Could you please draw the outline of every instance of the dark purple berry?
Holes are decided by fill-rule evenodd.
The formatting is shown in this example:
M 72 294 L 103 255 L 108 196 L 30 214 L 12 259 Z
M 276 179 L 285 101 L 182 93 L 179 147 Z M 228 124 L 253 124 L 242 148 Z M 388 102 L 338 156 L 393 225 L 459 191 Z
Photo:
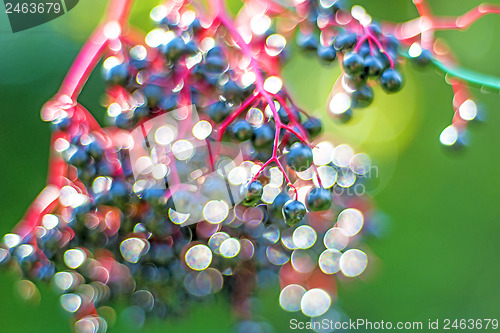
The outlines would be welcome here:
M 394 93 L 398 91 L 402 88 L 403 80 L 401 74 L 397 71 L 393 69 L 386 69 L 382 74 L 379 81 L 381 86 L 386 93 Z
M 343 60 L 343 67 L 345 72 L 349 75 L 355 75 L 359 74 L 363 71 L 365 64 L 364 66 L 364 61 L 362 57 L 358 54 L 353 52 L 346 54 Z
M 384 69 L 384 64 L 378 57 L 372 56 L 367 56 L 364 61 L 365 69 L 366 74 L 371 78 L 376 78 L 380 76 Z
M 311 148 L 304 144 L 300 143 L 295 143 L 291 148 L 289 152 L 285 155 L 288 166 L 297 172 L 305 171 L 312 165 L 313 159 L 313 154 Z
M 263 187 L 259 180 L 255 180 L 250 183 L 246 188 L 246 194 L 244 199 L 242 203 L 243 204 L 247 206 L 253 206 L 258 203 L 258 202 L 261 198 L 263 193 Z
M 309 117 L 303 124 L 304 129 L 306 130 L 310 138 L 310 139 L 314 139 L 319 135 L 321 134 L 322 130 L 322 123 L 320 119 L 315 117 Z
M 318 47 L 319 43 L 319 39 L 316 35 L 312 33 L 304 34 L 300 32 L 297 35 L 297 44 L 302 48 L 307 51 L 315 51 Z
M 250 123 L 249 123 L 245 120 L 238 120 L 231 128 L 231 132 L 232 134 L 237 140 L 242 142 L 248 140 L 252 138 L 253 130 L 253 129 Z
M 163 51 L 168 60 L 173 61 L 174 61 L 178 60 L 181 56 L 185 54 L 186 50 L 186 44 L 182 38 L 180 37 L 175 37 L 166 44 Z
M 355 33 L 350 33 L 346 32 L 341 34 L 340 34 L 335 38 L 334 42 L 334 46 L 337 51 L 345 51 L 349 50 L 354 47 L 357 41 L 357 34 Z
M 221 101 L 217 101 L 209 106 L 207 110 L 208 115 L 214 122 L 219 123 L 221 122 L 229 115 L 230 111 L 228 107 L 225 103 Z
M 329 190 L 322 188 L 312 188 L 306 195 L 306 202 L 307 208 L 311 211 L 322 211 L 326 210 L 330 208 L 332 203 L 332 194 Z
M 255 129 L 253 133 L 252 139 L 252 143 L 255 148 L 262 148 L 269 147 L 273 144 L 275 135 L 275 131 L 268 122 L 265 124 Z
M 274 218 L 278 220 L 282 220 L 284 218 L 283 213 L 283 207 L 290 199 L 290 197 L 284 192 L 280 192 L 274 199 L 272 203 L 268 206 L 268 211 L 270 215 Z
M 305 216 L 306 214 L 306 208 L 302 202 L 295 200 L 289 200 L 288 202 L 284 204 L 283 209 L 283 215 L 286 223 L 290 226 L 295 226 L 301 222 Z
M 431 63 L 433 58 L 432 53 L 428 50 L 423 48 L 421 52 L 418 56 L 410 58 L 412 63 L 418 67 L 422 68 L 427 66 Z
M 373 90 L 371 87 L 367 86 L 362 86 L 353 92 L 351 96 L 351 102 L 352 100 L 351 106 L 354 108 L 363 108 L 368 106 L 372 103 L 374 96 Z
M 336 58 L 336 51 L 333 46 L 324 46 L 322 45 L 317 48 L 317 54 L 319 58 L 323 61 L 327 63 L 329 63 L 333 62 Z

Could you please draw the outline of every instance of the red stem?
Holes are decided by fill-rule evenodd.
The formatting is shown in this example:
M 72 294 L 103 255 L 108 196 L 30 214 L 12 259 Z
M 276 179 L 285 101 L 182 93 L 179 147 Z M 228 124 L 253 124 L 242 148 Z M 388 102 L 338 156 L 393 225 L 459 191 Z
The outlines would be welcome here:
M 110 40 L 105 34 L 106 27 L 111 23 L 116 22 L 123 30 L 127 20 L 133 0 L 112 0 L 108 7 L 106 16 L 104 22 L 96 28 L 77 56 L 66 76 L 59 90 L 58 95 L 65 95 L 70 96 L 75 101 L 81 90 L 106 48 Z

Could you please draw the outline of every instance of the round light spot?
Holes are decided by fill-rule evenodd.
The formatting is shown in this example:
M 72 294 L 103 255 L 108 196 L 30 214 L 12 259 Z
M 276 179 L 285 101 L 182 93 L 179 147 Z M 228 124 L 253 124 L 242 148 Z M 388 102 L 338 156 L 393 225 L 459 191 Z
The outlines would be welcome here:
M 155 140 L 158 144 L 163 145 L 168 145 L 176 138 L 177 134 L 177 130 L 174 126 L 170 125 L 166 125 L 159 127 L 155 132 Z
M 360 275 L 365 269 L 367 265 L 367 256 L 364 252 L 357 249 L 350 249 L 343 253 L 340 259 L 340 268 L 343 274 L 349 277 L 354 277 Z
M 130 50 L 130 54 L 133 59 L 141 61 L 146 59 L 147 55 L 147 49 L 142 45 L 136 45 Z
M 258 126 L 262 125 L 264 120 L 264 115 L 262 111 L 262 110 L 256 108 L 252 108 L 247 112 L 246 117 L 246 119 L 251 125 Z
M 282 35 L 278 34 L 271 34 L 266 40 L 266 45 L 265 49 L 267 54 L 271 56 L 276 56 L 280 54 L 285 47 L 286 45 L 286 40 Z
M 203 120 L 198 122 L 193 127 L 192 132 L 194 136 L 195 137 L 200 140 L 205 140 L 212 132 L 212 125 L 207 121 Z
M 328 249 L 324 251 L 323 251 L 319 258 L 318 263 L 321 270 L 326 274 L 333 274 L 337 273 L 340 269 L 340 261 L 341 255 L 342 255 L 340 251 L 332 249 Z
M 334 147 L 330 142 L 324 141 L 317 144 L 312 151 L 313 153 L 313 160 L 314 164 L 318 166 L 325 165 L 331 162 L 332 154 L 333 156 Z
M 219 249 L 221 255 L 226 258 L 232 258 L 238 255 L 239 252 L 241 247 L 240 243 L 237 239 L 233 238 L 229 238 L 222 242 Z
M 185 255 L 185 260 L 188 267 L 192 269 L 197 271 L 201 271 L 209 267 L 212 260 L 212 252 L 208 246 L 201 244 L 197 244 L 188 250 Z
M 211 223 L 216 224 L 220 223 L 225 220 L 229 212 L 229 208 L 225 201 L 219 200 L 211 200 L 204 206 L 203 211 L 203 215 L 207 222 Z
M 316 262 L 317 258 L 315 253 L 313 251 L 309 250 L 297 249 L 292 252 L 291 261 L 292 265 L 295 269 L 297 271 L 301 273 L 309 273 L 313 271 L 316 266 Z
M 342 229 L 338 228 L 331 228 L 325 233 L 324 238 L 324 244 L 326 248 L 331 249 L 341 250 L 345 248 L 348 244 L 349 238 Z
M 320 177 L 322 187 L 327 189 L 332 187 L 336 182 L 338 177 L 338 174 L 336 170 L 330 166 L 329 166 L 324 165 L 317 168 L 319 179 Z M 318 183 L 316 187 L 320 187 Z
M 69 249 L 71 250 L 67 250 L 64 254 L 64 261 L 67 267 L 72 268 L 70 269 L 75 269 L 82 265 L 86 258 L 86 254 L 83 250 L 79 249 Z
M 349 166 L 351 160 L 354 155 L 354 151 L 353 150 L 349 145 L 343 144 L 338 146 L 334 149 L 334 151 L 332 156 L 332 160 L 334 164 L 340 167 L 345 167 Z
M 306 249 L 312 247 L 316 241 L 317 237 L 315 230 L 311 227 L 307 225 L 297 227 L 293 233 L 293 241 L 296 247 L 300 249 Z
M 339 214 L 337 222 L 338 227 L 348 236 L 353 236 L 359 232 L 362 228 L 364 222 L 364 218 L 362 213 L 358 210 L 353 208 L 349 208 L 344 210 Z
M 268 204 L 271 204 L 279 193 L 280 193 L 281 189 L 280 188 L 270 184 L 264 185 L 262 197 L 262 201 Z
M 341 168 L 337 173 L 337 179 L 336 183 L 341 187 L 346 188 L 353 186 L 356 180 L 356 176 L 354 172 L 352 172 L 352 170 L 348 168 Z
M 76 294 L 65 294 L 60 297 L 60 303 L 64 310 L 65 310 L 72 313 L 76 312 L 80 307 L 82 303 L 82 300 L 80 296 Z
M 174 155 L 178 160 L 182 161 L 186 160 L 190 158 L 195 154 L 195 150 L 193 144 L 190 142 L 186 140 L 179 140 L 174 143 L 172 147 L 172 151 Z
M 280 234 L 279 228 L 274 225 L 269 225 L 264 231 L 262 235 L 262 237 L 268 241 L 269 242 L 274 244 L 275 243 L 279 240 Z
M 361 153 L 353 156 L 350 162 L 350 169 L 355 173 L 359 175 L 365 175 L 369 173 L 370 172 L 371 164 L 371 159 L 365 154 Z
M 328 105 L 328 108 L 331 113 L 335 116 L 339 116 L 344 114 L 345 113 L 350 109 L 351 105 L 351 99 L 349 95 L 343 92 L 339 92 L 333 96 Z
M 7 233 L 9 234 L 5 234 L 3 238 L 4 243 L 7 247 L 12 248 L 20 244 L 21 238 L 19 235 L 12 233 Z
M 47 214 L 43 216 L 42 221 L 42 225 L 48 230 L 55 228 L 58 225 L 59 221 L 58 217 L 52 214 Z
M 281 307 L 285 310 L 291 312 L 299 311 L 301 308 L 301 301 L 303 296 L 306 292 L 305 288 L 296 284 L 292 284 L 287 286 L 281 291 L 280 296 L 279 302 Z
M 270 263 L 274 264 L 275 265 L 280 266 L 284 264 L 289 261 L 289 257 L 286 253 L 281 246 L 274 244 L 276 245 L 271 245 L 266 248 L 266 255 Z
M 316 317 L 321 315 L 325 313 L 329 308 L 331 304 L 331 299 L 328 293 L 324 290 L 317 288 L 313 288 L 315 289 L 308 290 L 303 296 L 301 300 L 301 308 L 303 313 L 307 316 L 312 317 Z
M 443 130 L 440 136 L 440 143 L 446 146 L 450 146 L 454 145 L 457 141 L 459 136 L 458 130 L 452 125 L 450 125 Z
M 420 56 L 422 52 L 422 48 L 419 42 L 414 42 L 410 47 L 408 50 L 408 54 L 412 57 L 414 58 Z
M 264 85 L 263 86 L 266 91 L 272 94 L 274 94 L 278 93 L 281 89 L 283 85 L 283 84 L 282 80 L 278 77 L 274 76 L 271 76 L 264 81 Z
M 131 263 L 137 263 L 140 259 L 146 247 L 146 241 L 140 238 L 128 238 L 121 243 L 120 247 L 120 251 L 122 255 L 125 260 Z
M 263 35 L 270 27 L 272 22 L 268 15 L 256 15 L 254 16 L 253 16 L 250 22 L 250 27 L 252 31 L 255 35 Z
M 459 108 L 459 114 L 461 118 L 467 121 L 470 121 L 475 119 L 477 115 L 478 109 L 477 111 L 477 106 L 475 102 L 469 99 L 468 98 Z
M 68 272 L 59 272 L 54 275 L 54 276 L 53 280 L 56 287 L 60 289 L 61 291 L 65 291 L 72 287 L 73 283 L 74 283 L 74 279 L 72 274 Z

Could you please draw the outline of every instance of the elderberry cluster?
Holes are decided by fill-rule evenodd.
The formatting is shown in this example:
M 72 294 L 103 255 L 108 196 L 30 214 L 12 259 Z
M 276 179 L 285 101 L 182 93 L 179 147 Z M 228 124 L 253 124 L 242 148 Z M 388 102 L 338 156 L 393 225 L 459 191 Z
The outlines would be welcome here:
M 158 19 L 158 26 L 145 37 L 145 44 L 124 42 L 121 50 L 103 61 L 103 75 L 106 82 L 107 129 L 93 128 L 82 106 L 72 106 L 53 120 L 54 133 L 59 137 L 54 144 L 55 154 L 64 160 L 66 171 L 54 202 L 38 216 L 29 216 L 33 230 L 7 234 L 0 252 L 0 262 L 18 266 L 26 279 L 50 280 L 59 292 L 62 308 L 75 315 L 75 331 L 83 332 L 92 325 L 92 332 L 106 332 L 110 301 L 121 298 L 130 300 L 125 316 L 142 319 L 148 316 L 174 317 L 183 315 L 192 304 L 223 290 L 230 294 L 236 312 L 245 310 L 253 289 L 281 281 L 280 305 L 287 311 L 300 311 L 313 318 L 329 310 L 335 293 L 335 274 L 353 277 L 362 273 L 367 264 L 367 255 L 358 248 L 365 225 L 370 225 L 371 210 L 363 185 L 372 172 L 371 160 L 363 153 L 356 154 L 350 146 L 318 140 L 323 128 L 321 121 L 300 110 L 281 86 L 282 80 L 263 71 L 249 75 L 256 68 L 243 68 L 235 56 L 239 51 L 219 35 L 223 27 L 202 25 L 190 8 L 181 7 Z M 265 75 L 264 87 L 257 87 L 256 75 Z M 314 287 L 317 279 L 326 281 L 326 287 Z M 250 322 L 242 322 L 238 329 L 244 333 Z M 266 325 L 254 322 L 259 328 L 259 333 Z
M 338 57 L 341 61 L 343 72 L 341 84 L 350 97 L 349 107 L 342 106 L 341 111 L 334 110 L 334 114 L 343 120 L 348 120 L 352 113 L 351 109 L 368 107 L 372 103 L 374 96 L 372 86 L 378 84 L 387 93 L 394 93 L 400 90 L 403 84 L 403 79 L 400 72 L 396 69 L 399 55 L 399 41 L 393 36 L 382 32 L 379 25 L 375 23 L 366 24 L 367 21 L 371 22 L 366 13 L 352 13 L 342 6 L 340 1 L 309 0 L 305 9 L 307 16 L 307 26 L 313 26 L 312 31 L 305 33 L 300 31 L 297 35 L 297 42 L 300 47 L 307 51 L 316 53 L 320 60 L 325 63 L 331 63 Z M 428 57 L 428 52 L 423 54 L 415 60 L 419 64 L 424 64 Z M 339 16 L 344 17 L 345 22 L 337 20 Z M 296 9 L 300 12 L 300 8 Z

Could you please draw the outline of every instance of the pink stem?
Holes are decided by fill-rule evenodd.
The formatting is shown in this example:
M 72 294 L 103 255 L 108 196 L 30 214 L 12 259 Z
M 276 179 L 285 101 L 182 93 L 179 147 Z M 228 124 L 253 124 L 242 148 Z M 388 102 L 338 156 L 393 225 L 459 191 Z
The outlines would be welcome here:
M 122 30 L 128 18 L 129 13 L 133 0 L 112 0 L 108 8 L 105 20 L 92 34 L 79 53 L 68 72 L 59 90 L 58 95 L 65 95 L 70 96 L 72 100 L 76 99 L 89 76 L 98 62 L 102 54 L 105 50 L 110 40 L 105 34 L 106 27 L 109 23 L 114 22 L 118 23 Z

